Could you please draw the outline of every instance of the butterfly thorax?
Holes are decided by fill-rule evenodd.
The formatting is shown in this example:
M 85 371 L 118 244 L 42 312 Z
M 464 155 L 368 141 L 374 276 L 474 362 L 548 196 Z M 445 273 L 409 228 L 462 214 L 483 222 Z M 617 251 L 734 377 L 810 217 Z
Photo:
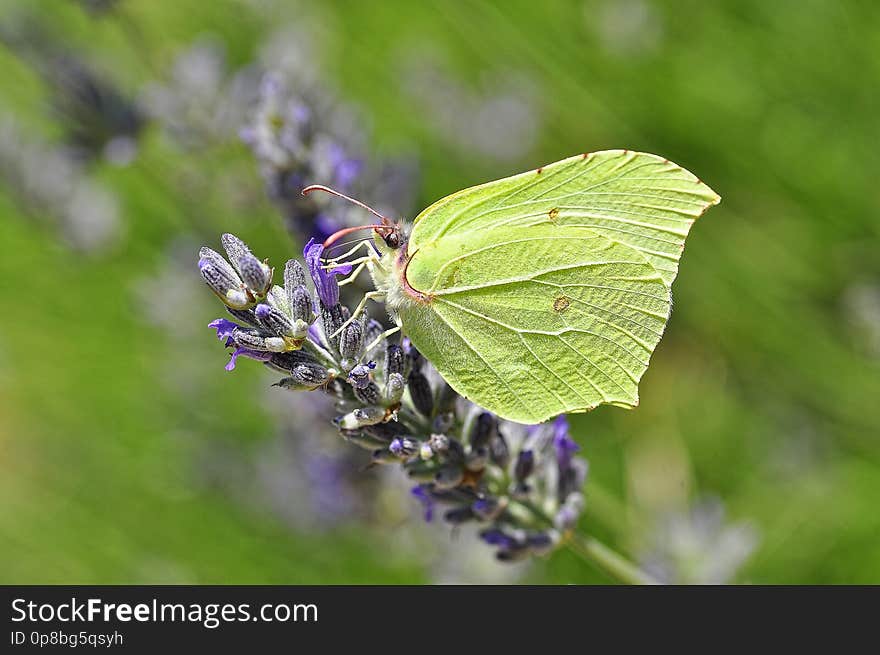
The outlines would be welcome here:
M 430 303 L 431 296 L 412 287 L 409 283 L 406 276 L 408 264 L 412 256 L 408 251 L 408 242 L 404 237 L 398 248 L 391 248 L 379 234 L 374 234 L 374 243 L 379 254 L 367 264 L 376 289 L 384 293 L 386 306 L 395 312 L 408 305 Z

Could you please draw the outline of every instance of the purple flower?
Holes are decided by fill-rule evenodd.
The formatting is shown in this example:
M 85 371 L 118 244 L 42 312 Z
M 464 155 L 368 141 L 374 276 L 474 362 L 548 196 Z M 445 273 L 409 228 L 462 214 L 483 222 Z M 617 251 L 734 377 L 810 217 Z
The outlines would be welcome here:
M 235 367 L 237 358 L 240 356 L 244 356 L 259 361 L 269 361 L 274 353 L 263 351 L 259 351 L 238 347 L 232 354 L 230 360 L 224 368 L 228 371 L 232 371 Z
M 353 265 L 347 264 L 338 266 L 331 271 L 325 270 L 321 264 L 321 258 L 323 251 L 323 245 L 312 238 L 306 245 L 304 252 L 304 257 L 315 287 L 316 292 L 322 304 L 329 309 L 339 303 L 339 287 L 335 275 L 345 275 L 351 272 Z
M 211 328 L 216 329 L 218 339 L 222 340 L 226 339 L 225 346 L 229 346 L 233 345 L 233 341 L 232 334 L 235 329 L 239 327 L 237 324 L 227 319 L 222 318 L 218 318 L 207 325 Z
M 311 111 L 308 106 L 300 102 L 293 102 L 289 107 L 289 114 L 298 125 L 304 126 L 311 120 Z
M 416 485 L 411 491 L 412 495 L 418 499 L 422 503 L 424 511 L 424 520 L 427 522 L 431 522 L 433 518 L 435 503 L 434 498 L 430 495 L 429 485 Z
M 567 470 L 571 467 L 573 455 L 579 450 L 579 446 L 572 440 L 569 434 L 569 426 L 565 415 L 560 415 L 554 422 L 553 426 L 554 432 L 553 442 L 556 452 L 559 469 L 563 471 Z

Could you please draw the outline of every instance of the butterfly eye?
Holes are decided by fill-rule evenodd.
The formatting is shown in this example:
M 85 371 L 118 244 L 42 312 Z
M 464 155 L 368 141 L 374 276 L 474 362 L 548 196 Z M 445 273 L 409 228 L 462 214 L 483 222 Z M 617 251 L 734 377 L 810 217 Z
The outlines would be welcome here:
M 383 236 L 383 238 L 386 244 L 390 249 L 394 250 L 398 249 L 401 245 L 402 238 L 400 233 L 398 229 L 394 229 Z

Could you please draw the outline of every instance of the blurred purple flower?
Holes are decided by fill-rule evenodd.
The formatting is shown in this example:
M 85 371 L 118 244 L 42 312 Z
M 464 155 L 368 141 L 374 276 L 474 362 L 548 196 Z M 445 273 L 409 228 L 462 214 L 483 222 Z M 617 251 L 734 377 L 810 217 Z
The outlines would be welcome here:
M 435 505 L 435 499 L 431 496 L 429 486 L 423 484 L 412 487 L 411 494 L 422 503 L 424 512 L 424 520 L 429 523 L 433 520 Z
M 556 450 L 557 460 L 560 470 L 564 471 L 570 468 L 574 454 L 579 451 L 579 446 L 571 438 L 569 434 L 569 425 L 565 415 L 560 415 L 553 423 L 554 436 L 553 437 L 553 443 Z

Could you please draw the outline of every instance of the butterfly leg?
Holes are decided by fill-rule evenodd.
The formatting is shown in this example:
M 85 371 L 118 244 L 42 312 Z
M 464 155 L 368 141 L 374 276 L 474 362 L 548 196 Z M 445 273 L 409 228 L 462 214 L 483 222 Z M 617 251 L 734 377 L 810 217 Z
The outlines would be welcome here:
M 369 253 L 373 254 L 373 246 L 369 239 L 358 242 L 353 248 L 352 248 L 343 254 L 333 258 L 325 259 L 325 262 L 330 263 L 336 263 L 352 255 L 360 249 L 365 247 Z
M 376 260 L 376 256 L 372 254 L 366 256 L 355 259 L 342 263 L 330 263 L 322 266 L 323 270 L 331 271 L 340 266 L 345 265 L 359 265 L 363 263 Z
M 399 325 L 385 331 L 374 339 L 366 348 L 364 351 L 368 353 L 380 344 L 383 340 L 392 335 L 400 331 L 401 327 Z
M 357 307 L 353 310 L 349 319 L 347 320 L 332 334 L 327 338 L 336 338 L 342 331 L 345 328 L 355 320 L 356 320 L 365 307 L 368 301 L 384 301 L 386 295 L 384 291 L 372 291 L 364 294 L 364 295 Z
M 367 264 L 368 260 L 362 260 L 357 266 L 351 274 L 342 280 L 338 282 L 338 286 L 341 287 L 353 283 L 360 273 L 363 271 Z

